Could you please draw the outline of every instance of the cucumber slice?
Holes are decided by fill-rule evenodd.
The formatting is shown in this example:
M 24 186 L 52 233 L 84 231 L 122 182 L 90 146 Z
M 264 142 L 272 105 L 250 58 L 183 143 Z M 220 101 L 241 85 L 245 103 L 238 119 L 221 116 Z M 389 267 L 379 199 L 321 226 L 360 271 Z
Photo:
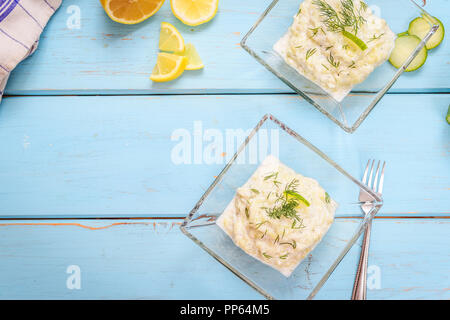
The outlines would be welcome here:
M 397 38 L 395 42 L 395 46 L 393 51 L 390 56 L 389 61 L 395 68 L 400 68 L 413 52 L 420 43 L 421 39 L 416 36 L 412 35 L 405 35 Z M 424 46 L 419 53 L 405 70 L 407 72 L 415 71 L 421 67 L 425 62 L 427 58 L 427 50 Z
M 449 104 L 448 112 L 446 118 L 448 124 L 450 124 L 450 106 Z
M 426 16 L 422 17 L 419 17 L 413 20 L 410 24 L 407 32 L 411 35 L 415 35 L 421 39 L 423 39 L 431 29 L 433 24 L 439 24 L 439 27 L 435 34 L 432 36 L 426 44 L 426 49 L 432 49 L 436 47 L 443 41 L 445 33 L 444 27 L 442 23 L 439 19 L 433 17 Z

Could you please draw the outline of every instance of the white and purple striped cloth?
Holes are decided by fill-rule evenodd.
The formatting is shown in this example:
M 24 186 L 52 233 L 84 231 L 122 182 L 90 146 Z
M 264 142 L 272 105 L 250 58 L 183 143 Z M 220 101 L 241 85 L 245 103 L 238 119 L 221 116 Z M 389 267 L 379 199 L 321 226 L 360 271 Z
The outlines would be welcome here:
M 60 5 L 63 0 L 0 0 L 0 101 L 3 94 L 6 83 L 10 73 L 19 63 L 33 53 L 37 47 L 40 36 L 49 19 L 53 15 Z

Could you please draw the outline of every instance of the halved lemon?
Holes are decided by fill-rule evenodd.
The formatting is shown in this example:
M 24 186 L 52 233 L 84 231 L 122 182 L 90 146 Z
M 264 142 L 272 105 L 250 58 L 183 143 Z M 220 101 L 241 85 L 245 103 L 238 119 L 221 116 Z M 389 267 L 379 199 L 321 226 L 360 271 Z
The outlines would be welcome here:
M 171 0 L 171 6 L 173 14 L 180 20 L 185 24 L 191 26 L 196 26 L 207 22 L 211 20 L 217 13 L 219 0 Z
M 150 78 L 152 81 L 159 82 L 164 82 L 173 80 L 179 77 L 184 71 L 187 64 L 188 59 L 186 57 L 174 54 L 166 53 L 159 53 L 157 58 L 157 62 Z
M 185 48 L 185 44 L 183 38 L 177 29 L 171 24 L 166 22 L 161 22 L 161 28 L 159 42 L 159 49 L 162 51 L 166 51 L 180 53 L 184 52 Z
M 143 21 L 147 19 L 153 15 L 160 9 L 163 4 L 165 0 L 99 0 L 108 16 L 114 21 L 119 23 L 126 24 L 136 24 Z
M 185 45 L 185 50 L 182 55 L 186 57 L 188 60 L 185 70 L 198 70 L 204 68 L 204 65 L 196 49 L 193 44 L 189 43 Z

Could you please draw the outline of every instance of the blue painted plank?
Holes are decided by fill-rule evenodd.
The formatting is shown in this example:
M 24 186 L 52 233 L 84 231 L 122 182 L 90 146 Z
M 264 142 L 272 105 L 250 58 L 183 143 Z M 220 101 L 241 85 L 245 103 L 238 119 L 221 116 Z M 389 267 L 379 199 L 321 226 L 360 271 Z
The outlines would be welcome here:
M 226 157 L 219 157 L 220 163 L 207 164 L 202 158 L 201 164 L 176 164 L 171 155 L 180 140 L 170 139 L 173 134 L 184 129 L 192 139 L 194 125 L 198 120 L 204 131 L 214 128 L 225 138 L 227 129 L 252 129 L 263 115 L 270 112 L 313 143 L 357 178 L 361 177 L 368 158 L 387 160 L 387 168 L 384 193 L 385 204 L 379 215 L 449 215 L 450 201 L 449 135 L 450 129 L 444 118 L 449 102 L 448 95 L 388 95 L 372 113 L 355 134 L 348 135 L 306 102 L 292 95 L 162 96 L 138 97 L 7 97 L 0 106 L 0 181 L 0 217 L 127 217 L 138 216 L 184 216 L 188 213 L 223 167 Z M 361 211 L 356 207 L 343 214 L 359 215 Z M 353 199 L 352 195 L 340 190 L 347 200 Z
M 236 0 L 221 1 L 218 15 L 210 23 L 197 27 L 186 27 L 172 15 L 168 0 L 156 15 L 141 24 L 130 26 L 118 24 L 108 19 L 98 1 L 82 0 L 76 1 L 66 0 L 50 22 L 42 37 L 38 50 L 34 55 L 25 61 L 12 73 L 6 92 L 11 95 L 36 94 L 48 94 L 169 93 L 264 93 L 290 92 L 292 91 L 239 47 L 239 42 L 271 1 L 251 0 L 244 1 Z M 207 66 L 203 71 L 188 72 L 174 82 L 153 85 L 149 77 L 155 63 L 160 22 L 167 21 L 174 24 L 182 33 L 186 40 L 195 44 Z M 392 90 L 399 92 L 449 92 L 450 54 L 449 42 L 447 38 L 438 48 L 432 51 L 426 64 L 420 71 L 403 75 Z M 411 7 L 408 0 L 396 1 L 380 0 L 368 2 L 379 6 L 381 15 L 388 20 L 395 32 L 403 32 L 416 13 L 405 10 Z M 450 26 L 450 16 L 445 14 L 450 8 L 449 0 L 430 1 L 426 8 L 440 18 L 446 26 Z M 283 33 L 287 26 L 274 22 L 274 32 Z M 78 10 L 80 14 L 80 29 L 73 28 Z M 288 24 L 294 12 L 287 12 L 284 20 Z
M 0 221 L 0 299 L 7 299 L 258 299 L 262 298 L 258 293 L 245 284 L 180 232 L 178 226 L 179 220 L 67 220 L 57 221 Z M 369 282 L 368 299 L 449 299 L 448 274 L 450 263 L 447 246 L 449 219 L 376 219 L 374 223 L 369 264 Z M 319 294 L 317 299 L 349 299 L 360 249 L 356 245 L 341 263 Z M 80 270 L 80 290 L 66 284 L 69 278 L 76 274 L 74 270 Z M 354 223 L 353 219 L 338 219 L 335 223 Z

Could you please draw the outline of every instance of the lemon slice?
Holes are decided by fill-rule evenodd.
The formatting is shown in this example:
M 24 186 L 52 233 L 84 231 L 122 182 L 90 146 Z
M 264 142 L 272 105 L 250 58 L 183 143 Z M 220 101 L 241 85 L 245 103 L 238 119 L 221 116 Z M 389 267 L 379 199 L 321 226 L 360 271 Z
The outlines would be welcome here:
M 100 0 L 100 2 L 108 16 L 114 21 L 119 23 L 126 24 L 136 24 L 143 21 L 147 19 L 153 15 L 160 9 L 163 4 L 165 0 Z
M 204 65 L 196 49 L 193 44 L 189 43 L 185 45 L 185 50 L 182 55 L 186 57 L 188 61 L 185 70 L 198 70 L 204 68 Z
M 173 80 L 179 77 L 184 71 L 187 64 L 188 59 L 186 57 L 174 54 L 166 53 L 159 53 L 157 57 L 157 62 L 150 78 L 152 81 L 159 82 L 164 82 Z
M 159 43 L 159 50 L 164 51 L 180 53 L 184 52 L 185 48 L 184 39 L 176 28 L 171 24 L 166 22 L 162 22 L 161 27 Z
M 218 8 L 218 4 L 219 0 L 171 0 L 171 6 L 173 14 L 180 20 L 185 24 L 191 26 L 196 26 L 205 23 L 209 21 L 216 15 Z

